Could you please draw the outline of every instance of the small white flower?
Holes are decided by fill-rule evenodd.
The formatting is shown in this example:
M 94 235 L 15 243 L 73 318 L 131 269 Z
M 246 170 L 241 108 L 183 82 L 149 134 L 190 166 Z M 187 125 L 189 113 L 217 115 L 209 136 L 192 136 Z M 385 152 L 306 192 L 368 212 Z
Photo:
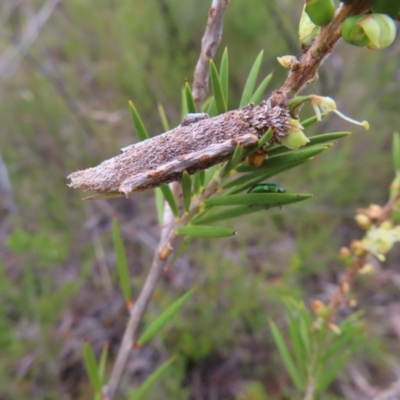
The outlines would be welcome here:
M 343 119 L 354 124 L 363 126 L 367 131 L 369 128 L 369 123 L 366 121 L 359 122 L 346 116 L 338 110 L 335 102 L 332 98 L 328 97 L 324 97 L 315 95 L 310 95 L 311 104 L 315 112 L 318 121 L 322 120 L 321 119 L 321 113 L 328 113 L 333 112 L 340 116 Z
M 366 235 L 362 241 L 365 249 L 369 251 L 373 254 L 381 261 L 385 261 L 385 255 L 391 250 L 393 246 L 396 242 L 400 241 L 400 226 L 390 227 L 392 226 L 382 226 L 378 227 L 373 227 L 368 231 Z

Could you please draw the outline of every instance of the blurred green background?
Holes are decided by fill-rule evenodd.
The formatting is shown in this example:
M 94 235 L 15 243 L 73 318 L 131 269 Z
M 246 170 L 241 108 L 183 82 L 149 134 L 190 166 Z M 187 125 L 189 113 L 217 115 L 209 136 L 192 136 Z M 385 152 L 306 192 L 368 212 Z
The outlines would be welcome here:
M 110 228 L 113 214 L 119 219 L 130 264 L 134 294 L 140 289 L 159 236 L 152 191 L 110 201 L 81 202 L 83 194 L 66 187 L 66 176 L 73 171 L 93 166 L 118 153 L 120 148 L 136 141 L 127 105 L 131 98 L 153 136 L 163 131 L 156 104 L 163 104 L 172 127 L 180 123 L 180 92 L 186 78 L 191 82 L 207 17 L 210 1 L 152 0 L 148 1 L 82 0 L 3 0 L 0 6 L 0 399 L 88 399 L 91 392 L 81 361 L 82 340 L 89 339 L 98 355 L 104 343 L 110 343 L 111 360 L 116 353 L 127 317 L 117 282 Z M 391 155 L 392 132 L 400 126 L 399 102 L 400 92 L 400 39 L 387 50 L 374 52 L 340 43 L 321 69 L 319 79 L 307 91 L 335 98 L 339 109 L 359 120 L 368 119 L 372 128 L 365 132 L 332 115 L 306 133 L 310 134 L 354 129 L 355 134 L 340 142 L 312 162 L 279 176 L 279 183 L 291 191 L 310 192 L 315 196 L 310 201 L 230 222 L 239 235 L 219 241 L 197 240 L 159 284 L 145 319 L 151 320 L 183 291 L 196 284 L 201 289 L 150 346 L 140 349 L 129 362 L 123 383 L 125 393 L 145 378 L 160 362 L 172 354 L 179 356 L 168 377 L 153 390 L 148 399 L 236 399 L 259 384 L 271 399 L 288 399 L 285 388 L 290 382 L 272 342 L 268 328 L 268 317 L 279 321 L 282 315 L 281 299 L 287 294 L 306 301 L 316 298 L 327 301 L 333 293 L 335 282 L 344 268 L 337 258 L 338 248 L 363 235 L 353 221 L 354 209 L 374 203 L 384 204 L 393 174 Z M 230 62 L 230 108 L 236 108 L 250 67 L 261 49 L 265 50 L 262 75 L 275 71 L 270 90 L 279 88 L 287 73 L 276 61 L 276 56 L 299 53 L 296 34 L 302 3 L 294 0 L 246 1 L 232 0 L 227 8 L 222 39 L 216 58 L 217 65 L 224 47 L 228 47 Z M 372 386 L 387 387 L 399 369 L 399 250 L 384 263 L 376 266 L 375 276 L 358 279 L 355 289 L 359 307 L 366 311 L 368 344 L 331 388 L 325 399 L 357 399 L 361 391 L 357 372 Z

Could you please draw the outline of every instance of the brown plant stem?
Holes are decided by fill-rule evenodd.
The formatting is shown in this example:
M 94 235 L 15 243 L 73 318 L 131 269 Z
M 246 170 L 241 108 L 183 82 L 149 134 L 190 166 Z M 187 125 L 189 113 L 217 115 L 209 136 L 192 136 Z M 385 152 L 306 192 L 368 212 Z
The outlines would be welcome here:
M 360 0 L 350 4 L 341 6 L 333 19 L 329 24 L 322 28 L 319 35 L 311 46 L 303 56 L 300 61 L 291 72 L 280 90 L 281 94 L 286 98 L 290 98 L 296 95 L 315 75 L 319 67 L 323 62 L 332 52 L 336 43 L 341 37 L 341 26 L 345 19 L 352 15 L 365 13 L 370 6 L 372 0 Z
M 209 61 L 214 57 L 217 48 L 222 36 L 223 20 L 225 10 L 230 0 L 213 0 L 208 15 L 207 25 L 202 39 L 202 43 L 200 55 L 194 71 L 194 78 L 192 91 L 195 102 L 198 108 L 200 106 L 208 92 L 209 84 Z
M 345 296 L 348 292 L 352 285 L 355 277 L 358 271 L 362 268 L 366 261 L 367 253 L 363 254 L 365 255 L 355 257 L 338 284 L 338 286 L 329 304 L 331 311 L 327 319 L 328 326 L 334 322 L 337 312 L 339 308 L 342 303 Z

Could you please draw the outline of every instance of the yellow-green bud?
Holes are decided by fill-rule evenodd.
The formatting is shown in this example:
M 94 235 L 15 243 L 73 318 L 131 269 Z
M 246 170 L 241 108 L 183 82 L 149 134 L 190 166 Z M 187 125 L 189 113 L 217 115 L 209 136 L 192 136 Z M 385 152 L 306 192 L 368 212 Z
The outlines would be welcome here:
M 289 68 L 291 69 L 296 66 L 299 62 L 297 58 L 295 56 L 291 55 L 284 55 L 286 56 L 278 57 L 277 58 L 278 62 L 285 68 Z
M 311 303 L 311 308 L 313 312 L 316 316 L 326 316 L 328 309 L 327 307 L 322 301 L 318 300 L 313 300 Z
M 358 240 L 353 240 L 350 245 L 351 251 L 358 257 L 364 256 L 366 254 L 366 250 L 362 241 Z
M 396 35 L 396 28 L 395 24 L 391 18 L 384 14 L 371 14 L 364 16 L 353 16 L 346 19 L 342 26 L 342 37 L 346 42 L 354 45 L 371 49 L 382 49 L 387 47 L 393 43 Z
M 357 214 L 355 217 L 355 219 L 357 223 L 361 228 L 365 229 L 369 228 L 371 224 L 371 220 L 370 219 L 367 215 L 363 214 Z
M 365 263 L 358 271 L 358 273 L 362 275 L 366 275 L 371 274 L 374 270 L 374 268 L 372 264 L 370 263 Z
M 335 4 L 333 0 L 306 0 L 305 12 L 307 13 L 310 19 L 315 25 L 319 26 L 323 26 L 328 24 L 332 20 L 336 10 Z
M 297 149 L 303 146 L 309 142 L 310 141 L 304 133 L 302 129 L 304 128 L 301 125 L 298 120 L 292 119 L 291 120 L 291 129 L 286 133 L 286 137 L 281 141 L 282 144 L 290 149 Z

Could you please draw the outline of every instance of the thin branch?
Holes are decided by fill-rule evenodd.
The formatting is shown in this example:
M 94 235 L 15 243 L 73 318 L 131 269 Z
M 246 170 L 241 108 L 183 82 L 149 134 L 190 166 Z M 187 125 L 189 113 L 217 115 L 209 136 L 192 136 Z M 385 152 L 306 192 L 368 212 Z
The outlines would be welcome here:
M 42 61 L 41 61 L 28 51 L 25 56 L 27 60 L 33 64 L 45 77 L 49 79 L 65 104 L 72 114 L 77 120 L 79 124 L 88 137 L 95 137 L 95 132 L 85 115 L 83 109 L 68 90 L 62 78 L 58 75 L 53 66 L 45 51 L 41 52 Z
M 209 64 L 209 60 L 214 57 L 217 48 L 222 36 L 223 20 L 225 10 L 230 0 L 213 0 L 208 16 L 207 26 L 202 41 L 201 53 L 195 68 L 193 86 L 192 90 L 194 99 L 197 106 L 200 106 L 208 92 Z
M 327 323 L 328 325 L 334 322 L 337 312 L 342 303 L 344 298 L 348 292 L 353 283 L 355 277 L 358 272 L 364 265 L 368 254 L 366 253 L 359 256 L 355 257 L 351 265 L 347 269 L 345 273 L 339 282 L 336 291 L 332 297 L 330 302 L 329 307 L 331 311 L 327 319 Z
M 11 47 L 5 51 L 5 61 L 0 66 L 0 75 L 7 79 L 15 72 L 18 67 L 21 58 L 23 58 L 28 52 L 30 47 L 36 40 L 40 32 L 40 30 L 45 24 L 52 14 L 54 10 L 61 0 L 48 0 L 37 13 L 29 22 L 24 35 L 16 46 Z

